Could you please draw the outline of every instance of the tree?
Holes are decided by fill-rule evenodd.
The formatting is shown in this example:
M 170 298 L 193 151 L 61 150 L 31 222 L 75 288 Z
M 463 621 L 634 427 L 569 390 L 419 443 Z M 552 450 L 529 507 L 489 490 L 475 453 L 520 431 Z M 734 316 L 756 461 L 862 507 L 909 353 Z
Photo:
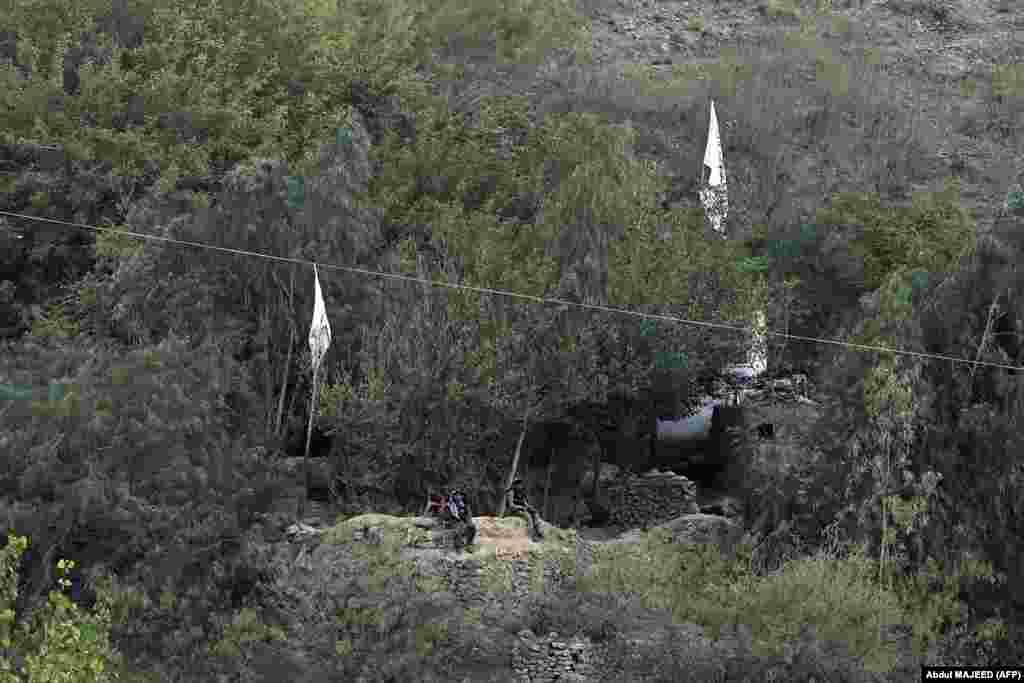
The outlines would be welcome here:
M 102 595 L 97 608 L 90 612 L 81 610 L 59 591 L 49 591 L 47 604 L 30 621 L 16 623 L 13 607 L 17 594 L 17 569 L 21 556 L 28 544 L 28 539 L 9 534 L 6 545 L 0 552 L 0 646 L 17 657 L 5 656 L 0 662 L 0 680 L 4 683 L 34 683 L 66 681 L 97 683 L 118 680 L 111 666 L 120 660 L 110 644 L 111 604 L 110 595 Z M 57 582 L 62 589 L 71 585 L 66 576 L 75 563 L 60 558 L 57 564 L 60 575 Z

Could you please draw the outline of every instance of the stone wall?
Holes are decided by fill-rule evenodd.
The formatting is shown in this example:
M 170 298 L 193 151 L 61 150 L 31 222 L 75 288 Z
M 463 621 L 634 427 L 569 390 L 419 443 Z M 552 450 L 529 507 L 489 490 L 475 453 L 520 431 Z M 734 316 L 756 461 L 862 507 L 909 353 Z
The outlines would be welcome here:
M 640 476 L 626 475 L 606 485 L 605 494 L 611 510 L 607 526 L 623 528 L 649 528 L 683 515 L 699 512 L 696 500 L 697 491 L 695 483 L 685 477 L 669 472 L 653 470 Z
M 523 630 L 518 635 L 518 639 L 513 654 L 513 667 L 516 673 L 516 683 L 584 682 L 595 680 L 598 668 L 591 641 L 583 638 L 562 639 L 556 632 L 538 638 L 531 630 Z

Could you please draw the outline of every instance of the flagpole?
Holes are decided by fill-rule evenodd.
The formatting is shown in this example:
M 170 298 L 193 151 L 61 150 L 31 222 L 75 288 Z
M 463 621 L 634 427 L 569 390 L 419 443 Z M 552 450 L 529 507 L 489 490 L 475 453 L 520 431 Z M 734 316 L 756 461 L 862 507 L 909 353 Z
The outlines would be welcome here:
M 304 456 L 304 493 L 299 499 L 298 516 L 300 523 L 308 505 L 311 476 L 309 458 L 313 421 L 316 414 L 319 383 L 319 368 L 331 340 L 331 333 L 320 286 L 316 264 L 314 262 L 314 308 L 309 337 L 313 370 L 313 383 Z
M 300 500 L 300 505 L 298 519 L 301 522 L 308 504 L 309 489 L 311 476 L 309 462 L 309 453 L 311 442 L 311 436 L 313 421 L 316 411 L 316 402 L 318 391 L 318 376 L 319 364 L 314 364 L 313 382 L 309 418 L 308 422 L 304 456 L 304 493 Z

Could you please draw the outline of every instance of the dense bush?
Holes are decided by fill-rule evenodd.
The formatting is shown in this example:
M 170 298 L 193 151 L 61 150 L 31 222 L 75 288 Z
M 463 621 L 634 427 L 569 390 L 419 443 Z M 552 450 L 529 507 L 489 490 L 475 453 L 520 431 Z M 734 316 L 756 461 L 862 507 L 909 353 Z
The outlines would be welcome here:
M 1012 371 L 984 367 L 949 370 L 949 363 L 884 357 L 875 362 L 860 354 L 841 354 L 825 384 L 838 398 L 818 425 L 811 456 L 791 479 L 793 487 L 805 489 L 807 503 L 792 514 L 805 522 L 806 535 L 817 543 L 830 520 L 868 547 L 870 556 L 881 561 L 880 574 L 909 601 L 925 605 L 920 580 L 935 589 L 943 575 L 954 578 L 956 586 L 944 588 L 972 609 L 962 617 L 968 631 L 991 618 L 1005 621 L 1009 632 L 996 640 L 1005 648 L 1014 640 L 1019 563 L 1018 526 L 1013 510 L 1019 508 L 1018 401 Z M 957 270 L 943 280 L 932 280 L 911 298 L 901 297 L 899 278 L 891 277 L 864 306 L 868 321 L 856 326 L 857 338 L 871 343 L 1007 364 L 1019 363 L 1020 345 L 1016 322 L 1020 284 L 1005 246 L 988 238 L 962 259 Z M 951 624 L 930 618 L 936 633 L 944 634 Z
M 0 556 L 0 647 L 4 650 L 0 662 L 0 679 L 6 683 L 56 683 L 63 682 L 100 683 L 119 679 L 113 666 L 118 657 L 110 644 L 111 610 L 110 595 L 102 595 L 98 604 L 89 612 L 83 611 L 59 590 L 50 590 L 47 604 L 28 621 L 16 622 L 14 608 L 18 590 L 18 565 L 28 543 L 26 538 L 9 534 Z M 66 574 L 75 566 L 73 562 L 61 559 L 57 564 L 60 575 L 58 583 L 62 589 L 71 586 Z
M 791 642 L 797 642 L 806 625 L 814 625 L 822 642 L 840 643 L 846 650 L 825 662 L 854 658 L 871 672 L 889 672 L 896 664 L 898 652 L 882 638 L 885 625 L 907 623 L 914 628 L 914 652 L 920 657 L 952 627 L 966 620 L 966 608 L 958 592 L 969 578 L 985 575 L 986 567 L 964 566 L 962 573 L 945 578 L 936 567 L 891 586 L 879 582 L 879 564 L 867 557 L 863 545 L 843 554 L 830 549 L 809 557 L 794 558 L 777 571 L 760 577 L 752 575 L 749 547 L 733 561 L 724 560 L 713 546 L 681 547 L 653 533 L 648 535 L 640 546 L 611 550 L 596 566 L 595 574 L 583 582 L 582 589 L 615 595 L 634 596 L 650 608 L 669 611 L 677 623 L 694 623 L 704 627 L 712 638 L 720 639 L 723 629 L 739 623 L 751 629 L 751 653 L 759 657 L 780 657 Z M 930 586 L 937 580 L 941 587 L 940 600 Z

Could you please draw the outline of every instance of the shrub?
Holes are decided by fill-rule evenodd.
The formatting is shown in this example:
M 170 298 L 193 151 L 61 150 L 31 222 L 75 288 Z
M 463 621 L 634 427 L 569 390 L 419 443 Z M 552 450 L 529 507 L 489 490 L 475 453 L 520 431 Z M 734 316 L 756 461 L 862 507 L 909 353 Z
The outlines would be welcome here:
M 7 544 L 0 553 L 0 646 L 14 651 L 15 658 L 0 660 L 0 680 L 4 683 L 100 683 L 118 679 L 111 666 L 120 660 L 110 645 L 111 603 L 108 595 L 102 595 L 93 612 L 84 612 L 60 591 L 50 591 L 47 604 L 34 614 L 28 623 L 16 624 L 13 607 L 17 596 L 17 566 L 28 544 L 26 537 L 8 535 Z M 73 562 L 60 559 L 58 584 L 64 589 L 71 585 L 66 575 L 74 566 Z M 24 663 L 18 666 L 14 660 L 20 660 Z
M 284 632 L 281 628 L 265 624 L 260 621 L 259 616 L 254 609 L 247 608 L 240 611 L 224 629 L 222 638 L 210 646 L 210 652 L 215 655 L 225 657 L 237 657 L 241 655 L 244 647 L 250 642 L 264 642 L 283 641 L 286 637 Z
M 851 228 L 857 226 L 849 249 L 864 262 L 865 289 L 875 290 L 899 267 L 920 268 L 933 272 L 942 272 L 954 267 L 962 255 L 974 245 L 974 224 L 968 213 L 959 206 L 959 181 L 951 179 L 943 191 L 916 196 L 912 207 L 884 207 L 878 195 L 860 194 L 842 194 L 833 198 L 829 205 L 818 212 L 817 221 L 819 225 Z
M 765 13 L 774 18 L 780 18 L 799 19 L 801 16 L 800 10 L 796 3 L 792 0 L 768 0 L 766 4 L 762 6 Z
M 815 625 L 822 641 L 843 644 L 847 656 L 860 659 L 869 671 L 887 672 L 895 665 L 897 652 L 883 638 L 882 627 L 888 624 L 908 624 L 914 627 L 915 645 L 919 655 L 949 627 L 962 621 L 967 612 L 957 597 L 960 573 L 944 582 L 941 601 L 928 600 L 926 587 L 935 575 L 922 575 L 890 588 L 878 583 L 878 564 L 867 556 L 865 545 L 855 546 L 844 558 L 826 552 L 790 560 L 777 572 L 761 577 L 752 576 L 750 548 L 742 547 L 733 561 L 725 560 L 714 546 L 682 547 L 652 531 L 639 545 L 606 550 L 591 576 L 581 581 L 582 590 L 634 596 L 649 608 L 670 610 L 676 623 L 693 623 L 704 626 L 715 639 L 732 624 L 746 624 L 752 631 L 752 654 L 761 657 L 780 657 L 808 624 Z M 534 612 L 545 622 L 579 627 L 586 609 L 576 608 L 574 616 L 554 617 L 547 611 Z M 969 577 L 980 572 L 968 567 L 961 574 Z

